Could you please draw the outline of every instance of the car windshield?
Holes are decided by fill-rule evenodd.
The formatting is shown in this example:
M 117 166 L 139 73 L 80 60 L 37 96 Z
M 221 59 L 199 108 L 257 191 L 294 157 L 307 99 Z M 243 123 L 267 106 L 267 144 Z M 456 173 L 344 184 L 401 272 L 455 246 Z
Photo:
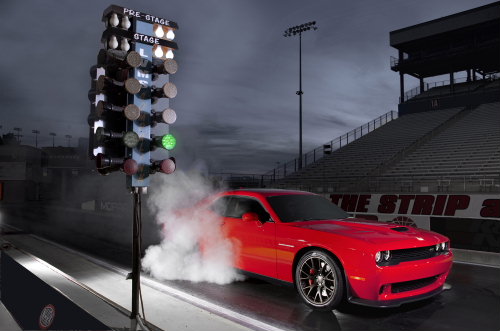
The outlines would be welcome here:
M 321 220 L 345 218 L 349 217 L 349 215 L 339 207 L 323 197 L 316 195 L 292 194 L 294 195 L 280 195 L 267 197 L 268 201 L 281 220 L 284 222 L 290 222 L 316 220 Z

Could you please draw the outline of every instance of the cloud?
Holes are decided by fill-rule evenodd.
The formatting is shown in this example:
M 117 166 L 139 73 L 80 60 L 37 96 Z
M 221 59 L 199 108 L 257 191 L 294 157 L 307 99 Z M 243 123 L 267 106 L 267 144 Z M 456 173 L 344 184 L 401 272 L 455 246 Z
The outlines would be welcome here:
M 171 154 L 190 161 L 205 160 L 210 166 L 251 171 L 267 167 L 272 168 L 278 155 L 296 155 L 298 139 L 298 50 L 298 37 L 284 38 L 282 32 L 291 26 L 316 19 L 319 29 L 303 35 L 303 75 L 304 145 L 309 146 L 329 140 L 371 120 L 396 107 L 399 93 L 398 76 L 389 69 L 389 57 L 396 52 L 388 46 L 389 31 L 492 2 L 485 0 L 456 0 L 405 2 L 393 0 L 374 1 L 363 0 L 359 1 L 321 0 L 306 3 L 298 0 L 288 1 L 285 7 L 281 2 L 220 0 L 216 2 L 197 0 L 188 1 L 170 0 L 167 7 L 163 1 L 140 2 L 123 0 L 121 5 L 163 16 L 178 22 L 180 28 L 177 34 L 179 71 L 172 78 L 180 93 L 169 103 L 178 113 L 178 122 L 170 129 L 181 131 L 185 139 L 205 147 L 174 150 Z M 22 127 L 25 133 L 37 128 L 41 131 L 40 140 L 50 144 L 49 132 L 57 132 L 57 139 L 69 133 L 76 137 L 86 137 L 88 132 L 86 120 L 89 107 L 87 92 L 90 86 L 89 67 L 95 62 L 104 26 L 100 18 L 106 5 L 97 0 L 64 2 L 49 0 L 41 2 L 7 0 L 0 3 L 0 37 L 5 48 L 0 66 L 3 77 L 0 87 L 3 96 L 0 100 L 1 118 L 4 133 L 8 128 Z M 266 152 L 276 147 L 276 156 Z M 157 105 L 161 109 L 168 103 L 162 102 Z

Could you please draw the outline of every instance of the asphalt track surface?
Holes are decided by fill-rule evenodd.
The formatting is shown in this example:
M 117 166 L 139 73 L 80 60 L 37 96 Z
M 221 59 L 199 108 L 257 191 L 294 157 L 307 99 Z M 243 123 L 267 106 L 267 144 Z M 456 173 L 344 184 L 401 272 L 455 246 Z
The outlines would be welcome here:
M 283 330 L 440 330 L 468 330 L 496 331 L 500 330 L 500 269 L 460 263 L 455 263 L 447 282 L 452 288 L 433 298 L 395 308 L 381 309 L 350 305 L 328 313 L 312 311 L 301 302 L 293 287 L 279 286 L 255 279 L 248 278 L 245 280 L 226 285 L 220 285 L 205 283 L 193 283 L 186 281 L 168 281 L 163 283 L 180 291 Z M 10 209 L 0 206 L 3 223 L 14 226 L 28 233 L 32 233 L 127 269 L 129 268 L 131 258 L 130 247 L 105 239 L 106 226 L 112 227 L 113 221 L 102 223 L 100 235 L 91 235 L 73 228 L 64 228 L 64 221 L 68 216 L 67 212 L 59 214 L 52 211 L 50 217 L 36 208 L 22 209 L 18 206 Z M 73 221 L 79 218 L 82 225 L 88 226 L 94 224 L 84 215 L 75 213 L 70 215 Z M 145 234 L 151 243 L 158 239 L 152 234 Z M 121 220 L 122 224 L 131 223 L 127 220 Z M 10 235 L 4 231 L 5 236 Z

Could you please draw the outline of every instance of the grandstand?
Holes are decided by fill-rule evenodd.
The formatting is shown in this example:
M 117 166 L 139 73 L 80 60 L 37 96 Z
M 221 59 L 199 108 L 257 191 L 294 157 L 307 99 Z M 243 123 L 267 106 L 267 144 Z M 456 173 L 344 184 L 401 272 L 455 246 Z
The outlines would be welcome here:
M 355 216 L 428 228 L 451 237 L 454 247 L 477 251 L 500 252 L 500 236 L 497 229 L 500 221 L 500 78 L 500 1 L 491 4 L 391 32 L 390 43 L 398 52 L 398 58 L 391 58 L 390 68 L 400 75 L 400 99 L 397 116 L 390 112 L 390 119 L 360 135 L 358 129 L 354 130 L 354 139 L 337 139 L 304 155 L 303 167 L 297 166 L 298 159 L 284 163 L 261 177 L 261 185 L 293 189 L 301 189 L 323 194 Z M 405 92 L 405 78 L 409 75 L 419 80 L 419 86 Z M 444 81 L 434 81 L 445 74 L 450 78 Z M 455 78 L 461 74 L 464 78 Z
M 470 174 L 491 176 L 500 174 L 500 102 L 480 105 L 476 108 L 465 111 L 463 116 L 448 126 L 448 128 L 421 145 L 399 162 L 395 163 L 383 174 L 387 176 L 416 176 L 439 175 L 445 176 L 466 175 Z
M 336 183 L 350 183 L 356 180 L 367 176 L 389 162 L 400 153 L 412 147 L 420 138 L 429 134 L 461 112 L 461 108 L 454 108 L 436 112 L 429 112 L 418 114 L 410 114 L 393 121 L 324 157 L 320 160 L 284 178 L 279 182 L 280 186 L 288 186 L 310 180 L 316 184 L 320 181 L 328 181 L 334 178 L 337 179 Z M 345 185 L 334 189 L 347 189 L 350 187 Z
M 308 163 L 307 153 L 304 166 L 300 171 L 296 160 L 285 163 L 267 174 L 263 181 L 268 185 L 286 188 L 296 188 L 319 192 L 377 192 L 381 191 L 404 192 L 419 190 L 423 192 L 478 192 L 485 191 L 500 192 L 500 79 L 500 2 L 495 3 L 391 32 L 391 45 L 398 50 L 399 58 L 391 58 L 391 69 L 400 75 L 401 91 L 398 118 L 389 121 L 361 137 L 318 157 L 319 148 L 314 150 L 314 162 Z M 419 79 L 420 86 L 404 92 L 405 74 Z M 429 83 L 424 80 L 448 73 L 450 80 Z M 465 72 L 466 77 L 455 79 L 455 73 Z
M 356 217 L 396 223 L 430 229 L 446 235 L 450 238 L 456 254 L 469 261 L 484 263 L 486 259 L 492 259 L 500 266 L 500 240 L 500 104 L 500 1 L 488 5 L 390 32 L 390 43 L 398 52 L 398 58 L 391 57 L 390 68 L 399 74 L 400 88 L 400 101 L 397 114 L 391 111 L 303 155 L 301 168 L 297 159 L 281 163 L 278 167 L 263 175 L 248 175 L 236 177 L 226 174 L 220 177 L 228 186 L 261 186 L 305 190 L 321 194 Z M 405 92 L 405 76 L 412 76 L 420 85 Z M 448 75 L 449 79 L 441 81 L 443 75 Z
M 427 191 L 477 192 L 476 191 L 500 192 L 500 101 L 472 107 L 451 108 L 437 111 L 408 114 L 397 119 L 322 158 L 299 171 L 293 172 L 274 182 L 274 186 L 301 189 L 318 192 L 327 192 L 342 191 L 347 192 L 388 190 L 405 192 L 421 186 L 427 187 Z M 283 174 L 283 169 L 274 173 Z M 268 174 L 271 180 L 273 175 Z

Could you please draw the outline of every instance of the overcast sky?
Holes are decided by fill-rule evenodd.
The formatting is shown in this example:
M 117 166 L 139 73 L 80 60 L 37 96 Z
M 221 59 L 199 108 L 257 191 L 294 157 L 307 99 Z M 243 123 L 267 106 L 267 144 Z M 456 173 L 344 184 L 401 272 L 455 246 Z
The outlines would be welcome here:
M 122 1 L 0 0 L 0 34 L 2 49 L 0 64 L 0 117 L 1 133 L 13 132 L 14 127 L 23 128 L 22 143 L 34 145 L 33 129 L 39 129 L 39 145 L 48 146 L 53 142 L 48 132 L 56 132 L 56 145 L 67 146 L 66 133 L 73 136 L 72 145 L 76 145 L 76 138 L 87 136 L 88 128 L 86 120 L 89 110 L 87 95 L 90 85 L 89 67 L 95 63 L 104 26 L 101 20 L 102 10 L 113 3 L 176 21 L 180 28 L 176 35 L 179 51 L 175 54 L 180 70 L 171 80 L 177 85 L 179 93 L 170 103 L 179 116 L 171 130 L 178 138 L 178 147 L 171 154 L 178 158 L 179 168 L 208 167 L 213 171 L 230 171 L 248 173 L 262 173 L 273 168 L 277 163 L 293 159 L 298 153 L 298 85 L 298 37 L 284 38 L 283 31 L 289 27 L 315 20 L 319 29 L 303 34 L 303 112 L 304 152 L 320 145 L 391 110 L 397 110 L 399 83 L 398 75 L 390 70 L 389 57 L 397 52 L 389 46 L 389 32 L 401 28 L 494 2 L 487 0 L 310 0 L 216 0 Z M 418 81 L 408 78 L 406 84 L 407 90 L 417 85 Z

